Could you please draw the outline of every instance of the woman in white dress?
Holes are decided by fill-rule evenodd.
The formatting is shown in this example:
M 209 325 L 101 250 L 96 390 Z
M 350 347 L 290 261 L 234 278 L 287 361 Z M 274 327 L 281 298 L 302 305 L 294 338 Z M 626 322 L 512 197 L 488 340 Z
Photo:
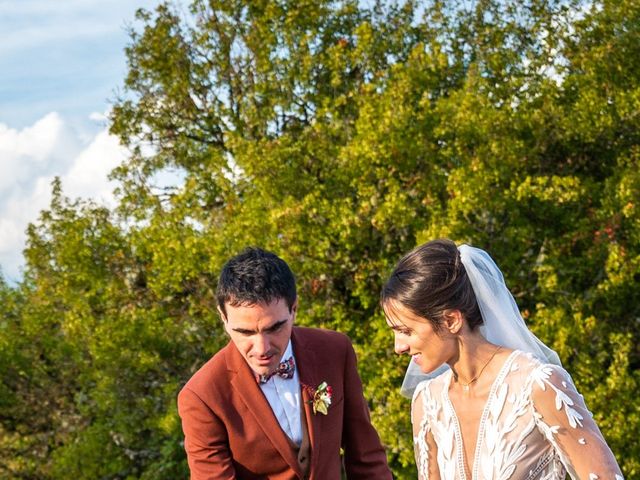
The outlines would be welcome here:
M 573 479 L 623 479 L 621 470 L 569 375 L 562 367 L 557 355 L 536 338 L 527 328 L 498 268 L 485 251 L 464 245 L 459 248 L 450 240 L 434 240 L 415 249 L 400 260 L 383 289 L 381 301 L 389 326 L 394 332 L 396 353 L 412 356 L 403 388 L 405 394 L 413 392 L 412 415 L 416 460 L 420 479 L 483 479 L 487 480 L 564 479 L 568 472 Z

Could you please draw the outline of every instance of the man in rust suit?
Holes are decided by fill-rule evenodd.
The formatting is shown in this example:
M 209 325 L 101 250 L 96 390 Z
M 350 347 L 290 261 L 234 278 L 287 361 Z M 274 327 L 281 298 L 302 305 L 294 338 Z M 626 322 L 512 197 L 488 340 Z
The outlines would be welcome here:
M 221 273 L 217 290 L 218 310 L 231 341 L 194 374 L 179 394 L 178 405 L 192 480 L 263 479 L 286 480 L 302 479 L 319 480 L 340 480 L 343 469 L 348 479 L 385 480 L 392 478 L 380 440 L 371 423 L 356 365 L 356 357 L 348 337 L 337 332 L 293 326 L 298 306 L 294 276 L 286 263 L 276 255 L 257 248 L 250 248 L 228 261 Z

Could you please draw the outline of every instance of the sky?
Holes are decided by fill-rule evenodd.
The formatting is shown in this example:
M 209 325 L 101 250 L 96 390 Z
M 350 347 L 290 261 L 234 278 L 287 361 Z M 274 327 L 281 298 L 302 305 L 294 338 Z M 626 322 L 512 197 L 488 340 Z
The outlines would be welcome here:
M 115 186 L 106 177 L 112 169 L 126 159 L 127 153 L 107 131 L 106 114 L 126 76 L 126 59 L 124 49 L 129 40 L 126 30 L 127 26 L 135 25 L 135 11 L 139 8 L 152 9 L 159 4 L 159 0 L 0 0 L 0 30 L 2 34 L 0 45 L 0 269 L 3 277 L 12 285 L 21 279 L 24 263 L 22 253 L 26 239 L 25 231 L 29 223 L 37 220 L 40 211 L 48 207 L 51 197 L 51 181 L 57 176 L 61 178 L 64 195 L 88 198 L 107 205 L 114 205 L 112 191 Z

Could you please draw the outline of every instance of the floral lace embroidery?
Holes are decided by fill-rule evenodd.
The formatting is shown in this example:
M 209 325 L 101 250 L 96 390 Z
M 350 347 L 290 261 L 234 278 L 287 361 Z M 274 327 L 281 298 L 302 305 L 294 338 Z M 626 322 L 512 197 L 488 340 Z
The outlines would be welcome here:
M 429 406 L 425 400 L 426 396 L 422 393 L 428 387 L 428 382 L 424 382 L 417 387 L 412 404 L 412 410 L 415 406 L 416 401 L 419 397 L 423 406 L 423 415 L 419 425 L 419 434 L 413 437 L 414 443 L 417 447 L 418 459 L 418 471 L 422 473 L 422 477 L 426 480 L 428 480 L 428 467 L 427 463 L 428 459 L 428 445 L 426 439 L 429 429 L 428 421 L 433 407 L 433 402 L 429 402 Z
M 566 428 L 584 429 L 585 416 L 589 414 L 576 391 L 570 377 L 562 368 L 543 364 L 530 355 L 522 352 L 515 352 L 507 359 L 493 385 L 481 418 L 472 469 L 472 480 L 498 479 L 505 480 L 560 480 L 565 478 L 567 467 L 571 467 L 569 473 L 575 478 L 572 465 L 564 455 L 557 441 L 561 426 L 547 424 L 541 414 L 537 412 L 532 399 L 532 389 L 534 385 L 543 391 L 552 392 L 549 398 L 549 407 L 566 414 Z M 464 452 L 458 420 L 448 398 L 448 387 L 451 380 L 451 372 L 449 371 L 420 385 L 414 398 L 420 398 L 423 415 L 415 438 L 417 463 L 421 478 L 428 479 L 429 448 L 426 439 L 430 431 L 437 446 L 431 457 L 436 457 L 441 477 L 448 479 L 466 479 L 464 464 Z M 588 434 L 573 441 L 585 446 L 600 433 L 589 430 Z M 611 474 L 618 480 L 624 478 L 613 470 Z

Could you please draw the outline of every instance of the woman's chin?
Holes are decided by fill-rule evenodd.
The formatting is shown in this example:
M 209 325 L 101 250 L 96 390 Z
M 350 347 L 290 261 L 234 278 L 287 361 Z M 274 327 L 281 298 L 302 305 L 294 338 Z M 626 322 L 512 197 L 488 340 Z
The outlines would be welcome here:
M 414 354 L 416 355 L 412 355 L 412 362 L 414 362 L 420 369 L 423 373 L 428 373 L 433 369 L 427 360 L 423 358 L 422 354 Z
M 422 354 L 416 354 L 412 356 L 412 361 L 417 365 L 418 365 L 422 373 L 430 374 L 439 369 L 442 364 L 434 364 L 433 362 L 429 362 L 428 359 L 423 358 Z

